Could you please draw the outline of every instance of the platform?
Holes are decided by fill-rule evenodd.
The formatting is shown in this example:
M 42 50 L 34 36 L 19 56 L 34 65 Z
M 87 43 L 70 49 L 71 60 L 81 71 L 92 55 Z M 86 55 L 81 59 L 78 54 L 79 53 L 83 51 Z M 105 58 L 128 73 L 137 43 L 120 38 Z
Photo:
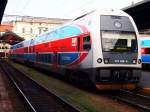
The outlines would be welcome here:
M 150 71 L 142 71 L 142 74 L 141 79 L 139 85 L 140 90 L 147 93 L 150 93 Z

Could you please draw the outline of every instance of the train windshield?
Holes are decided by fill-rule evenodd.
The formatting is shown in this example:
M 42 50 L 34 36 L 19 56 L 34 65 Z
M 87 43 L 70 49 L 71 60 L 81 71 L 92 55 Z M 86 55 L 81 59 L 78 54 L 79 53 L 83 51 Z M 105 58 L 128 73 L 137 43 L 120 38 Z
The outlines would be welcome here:
M 103 51 L 104 51 L 108 52 L 106 51 L 119 52 L 137 52 L 137 41 L 135 33 L 128 32 L 114 31 L 102 31 L 102 41 Z

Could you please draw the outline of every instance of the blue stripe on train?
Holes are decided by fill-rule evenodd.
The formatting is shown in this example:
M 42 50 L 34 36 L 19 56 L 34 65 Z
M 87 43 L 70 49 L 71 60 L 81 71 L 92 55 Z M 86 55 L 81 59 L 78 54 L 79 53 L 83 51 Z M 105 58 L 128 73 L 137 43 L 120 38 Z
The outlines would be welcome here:
M 143 55 L 145 56 L 141 56 L 142 63 L 143 62 L 150 62 L 150 55 Z
M 81 54 L 82 53 L 76 52 L 73 52 L 69 53 L 58 53 L 58 61 L 59 65 L 63 65 L 70 64 L 77 60 Z M 16 58 L 17 59 L 21 59 L 25 61 L 26 60 L 33 62 L 36 62 L 36 55 L 34 52 L 33 54 L 31 53 L 27 54 L 22 54 L 22 56 L 20 57 L 11 57 L 15 59 Z M 39 60 L 38 61 L 38 62 L 42 62 L 51 64 L 55 62 L 53 62 L 54 60 L 54 54 L 53 53 L 49 54 L 51 56 L 47 58 L 43 56 L 47 54 L 41 54 L 41 56 Z
M 34 62 L 35 62 L 36 56 L 34 53 L 32 54 L 23 54 L 24 56 L 24 60 L 28 60 Z
M 76 52 L 78 53 L 59 53 L 59 63 L 60 65 L 64 65 L 69 64 L 73 62 L 77 59 L 78 59 L 78 58 L 80 55 L 80 53 Z

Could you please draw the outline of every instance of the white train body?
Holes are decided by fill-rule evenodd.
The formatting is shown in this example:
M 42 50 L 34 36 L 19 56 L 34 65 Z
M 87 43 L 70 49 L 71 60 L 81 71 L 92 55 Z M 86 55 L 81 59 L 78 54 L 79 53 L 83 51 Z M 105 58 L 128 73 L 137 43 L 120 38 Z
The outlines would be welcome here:
M 110 10 L 98 10 L 94 12 L 83 17 L 79 19 L 72 23 L 84 24 L 88 29 L 90 33 L 91 41 L 92 39 L 91 49 L 88 54 L 88 55 L 84 61 L 78 66 L 81 69 L 85 69 L 85 70 L 89 75 L 90 79 L 93 79 L 94 84 L 96 79 L 96 83 L 97 88 L 101 89 L 112 88 L 110 87 L 121 88 L 121 87 L 128 88 L 135 88 L 136 83 L 140 80 L 141 72 L 141 60 L 139 36 L 137 28 L 133 20 L 129 15 L 122 11 Z M 113 48 L 113 39 L 120 39 L 120 43 L 118 43 L 118 49 L 110 49 Z M 106 82 L 111 83 L 111 84 L 107 86 L 103 83 L 108 83 Z M 117 85 L 118 82 L 123 84 Z M 97 76 L 92 74 L 96 74 L 100 76 Z M 134 42 L 132 43 L 131 41 L 135 41 L 135 44 Z M 106 51 L 104 51 L 104 46 L 105 48 Z M 121 44 L 121 39 L 123 40 Z M 120 45 L 123 44 L 125 45 Z
M 105 64 L 104 61 L 104 56 L 102 41 L 102 31 L 115 31 L 112 33 L 119 32 L 131 32 L 135 34 L 135 39 L 137 40 L 137 44 L 138 48 L 140 43 L 139 40 L 139 36 L 138 31 L 135 24 L 133 20 L 129 15 L 124 12 L 120 10 L 97 10 L 92 13 L 85 16 L 79 19 L 74 21 L 73 24 L 77 24 L 76 23 L 84 25 L 87 27 L 90 33 L 91 39 L 92 40 L 91 49 L 88 54 L 89 54 L 87 58 L 80 64 L 80 69 L 81 67 L 85 68 L 89 68 L 106 67 L 118 67 L 137 68 L 141 68 L 141 63 L 139 63 L 134 64 L 130 62 L 131 63 L 128 63 L 132 57 L 129 56 L 132 54 L 132 51 L 128 53 L 128 51 L 126 54 L 122 54 L 126 52 L 120 51 L 122 52 L 118 52 L 121 56 L 126 55 L 130 58 L 123 59 L 115 58 L 116 57 L 116 53 L 115 55 L 111 55 L 112 56 L 107 58 L 113 58 L 114 63 Z M 112 20 L 111 22 L 110 20 L 108 21 L 106 20 L 101 22 L 101 16 L 111 16 L 115 18 L 116 15 L 116 19 Z M 139 59 L 141 59 L 140 49 L 137 49 L 137 53 L 135 59 L 136 57 L 138 63 Z M 117 22 L 122 25 L 121 28 L 115 28 L 115 22 Z M 117 17 L 125 17 L 125 21 L 120 19 L 117 19 Z M 101 25 L 104 25 L 108 28 L 106 29 L 101 29 Z M 97 58 L 98 59 L 101 58 L 103 62 L 99 63 L 97 62 Z M 112 38 L 114 37 L 110 37 L 110 39 Z M 112 35 L 107 34 L 110 36 Z M 114 28 L 109 28 L 112 27 Z M 106 19 L 108 19 L 107 17 Z M 117 34 L 116 36 L 118 36 Z M 111 53 L 113 54 L 113 52 Z M 116 64 L 115 62 L 116 60 Z
M 28 61 L 32 62 L 35 66 L 45 68 L 59 73 L 64 74 L 72 79 L 83 81 L 85 79 L 90 80 L 97 88 L 102 89 L 119 89 L 117 88 L 134 89 L 137 83 L 140 79 L 141 71 L 141 57 L 139 43 L 139 36 L 138 31 L 135 24 L 133 20 L 129 15 L 124 12 L 120 10 L 96 10 L 81 16 L 77 18 L 71 22 L 53 30 L 46 33 L 26 43 L 33 43 L 29 45 L 24 45 L 23 48 L 27 47 L 31 48 L 35 47 L 33 52 L 35 56 L 32 57 L 32 59 L 25 59 Z M 40 53 L 42 54 L 39 57 L 44 53 L 45 53 L 44 48 L 37 47 L 41 45 L 52 47 L 46 53 L 50 52 L 51 58 L 57 62 L 49 64 L 48 63 L 44 64 L 46 61 L 41 62 L 41 60 L 37 58 Z M 39 42 L 40 38 L 43 39 L 43 38 L 47 39 L 49 37 L 49 41 Z M 50 38 L 50 36 L 56 31 L 56 37 Z M 11 54 L 16 54 L 15 49 L 12 48 Z M 58 38 L 59 35 L 62 38 Z M 39 52 L 37 49 L 39 48 Z M 33 62 L 33 58 L 35 58 Z M 43 49 L 43 51 L 40 50 Z

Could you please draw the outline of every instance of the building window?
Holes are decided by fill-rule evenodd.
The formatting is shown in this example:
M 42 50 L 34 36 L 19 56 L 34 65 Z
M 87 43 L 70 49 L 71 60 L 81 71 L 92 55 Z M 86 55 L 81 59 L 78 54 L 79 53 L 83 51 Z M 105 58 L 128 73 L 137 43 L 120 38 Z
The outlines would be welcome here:
M 33 33 L 33 29 L 31 27 L 30 29 L 30 33 Z
M 22 28 L 22 33 L 25 33 L 25 28 Z
M 42 29 L 39 29 L 39 34 L 41 34 L 42 33 Z
M 45 27 L 43 30 L 44 32 L 48 31 L 48 28 Z

